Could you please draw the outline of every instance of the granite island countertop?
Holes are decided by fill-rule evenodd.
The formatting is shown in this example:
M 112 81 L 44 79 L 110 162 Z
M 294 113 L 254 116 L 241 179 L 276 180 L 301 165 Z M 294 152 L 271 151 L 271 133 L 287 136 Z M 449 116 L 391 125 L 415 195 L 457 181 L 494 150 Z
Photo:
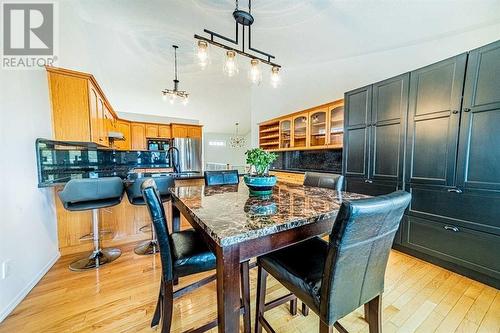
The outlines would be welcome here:
M 246 184 L 218 186 L 186 186 L 176 187 L 172 192 L 174 202 L 184 207 L 195 222 L 199 224 L 214 240 L 219 245 L 226 246 L 307 224 L 335 217 L 343 200 L 363 199 L 369 196 L 345 192 L 339 192 L 329 189 L 278 182 L 274 188 L 272 195 L 266 198 L 250 197 Z

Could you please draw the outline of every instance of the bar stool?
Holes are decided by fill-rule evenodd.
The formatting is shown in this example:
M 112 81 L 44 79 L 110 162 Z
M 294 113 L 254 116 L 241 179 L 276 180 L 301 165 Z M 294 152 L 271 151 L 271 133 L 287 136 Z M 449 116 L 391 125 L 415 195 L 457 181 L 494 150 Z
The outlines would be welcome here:
M 151 238 L 148 240 L 140 243 L 135 247 L 134 252 L 139 255 L 148 255 L 153 254 L 159 251 L 154 224 L 150 224 L 140 228 L 142 229 L 147 226 L 150 226 L 151 230 Z M 137 179 L 130 185 L 126 187 L 127 196 L 129 201 L 132 205 L 146 206 L 141 190 L 141 187 L 144 181 L 151 178 L 143 178 L 141 179 Z M 174 178 L 171 176 L 163 176 L 154 178 L 162 203 L 166 202 L 171 200 L 170 188 L 174 187 Z
M 327 188 L 339 191 L 342 191 L 343 188 L 344 178 L 341 174 L 334 174 L 314 172 L 306 172 L 304 180 L 303 185 L 316 187 Z
M 93 252 L 89 255 L 72 262 L 68 267 L 74 271 L 82 271 L 99 267 L 115 260 L 121 255 L 121 250 L 117 248 L 101 248 L 99 231 L 99 209 L 118 205 L 121 201 L 123 194 L 123 183 L 120 177 L 105 177 L 107 178 L 85 179 L 75 179 L 71 180 L 67 183 L 62 191 L 58 193 L 65 209 L 72 211 L 81 211 L 92 210 L 92 237 L 94 248 Z

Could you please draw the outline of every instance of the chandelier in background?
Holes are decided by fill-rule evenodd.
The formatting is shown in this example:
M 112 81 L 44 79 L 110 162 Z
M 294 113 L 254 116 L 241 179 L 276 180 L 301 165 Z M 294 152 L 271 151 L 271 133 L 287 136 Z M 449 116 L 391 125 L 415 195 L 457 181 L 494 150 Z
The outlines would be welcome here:
M 248 76 L 252 83 L 259 84 L 262 80 L 262 75 L 261 64 L 271 65 L 270 82 L 273 87 L 277 87 L 280 82 L 280 74 L 281 66 L 270 60 L 276 58 L 268 53 L 259 50 L 252 47 L 251 42 L 251 26 L 254 22 L 254 18 L 251 14 L 251 0 L 249 0 L 248 11 L 241 10 L 238 6 L 238 0 L 236 0 L 236 8 L 233 13 L 233 17 L 236 21 L 235 28 L 236 34 L 235 39 L 232 39 L 206 29 L 203 31 L 210 36 L 205 37 L 195 34 L 194 37 L 197 41 L 197 56 L 200 67 L 205 68 L 209 62 L 209 44 L 226 50 L 226 59 L 223 68 L 224 73 L 230 77 L 236 75 L 239 71 L 236 56 L 239 55 L 250 58 L 250 68 L 248 72 Z M 232 47 L 215 40 L 215 38 L 234 44 L 239 48 L 239 27 L 240 23 L 242 27 L 242 41 L 241 50 Z M 261 55 L 260 57 L 246 52 L 245 45 L 245 27 L 248 27 L 248 50 Z
M 174 85 L 173 89 L 166 89 L 162 90 L 163 98 L 165 100 L 169 99 L 170 103 L 173 104 L 177 99 L 178 97 L 182 102 L 185 106 L 188 102 L 188 98 L 189 94 L 186 91 L 178 90 L 180 81 L 178 80 L 177 67 L 177 57 L 176 53 L 178 46 L 176 45 L 171 45 L 174 49 Z
M 241 148 L 246 147 L 246 138 L 244 137 L 239 135 L 239 123 L 237 122 L 236 121 L 235 126 L 236 126 L 235 135 L 231 137 L 230 138 L 230 147 L 233 148 Z

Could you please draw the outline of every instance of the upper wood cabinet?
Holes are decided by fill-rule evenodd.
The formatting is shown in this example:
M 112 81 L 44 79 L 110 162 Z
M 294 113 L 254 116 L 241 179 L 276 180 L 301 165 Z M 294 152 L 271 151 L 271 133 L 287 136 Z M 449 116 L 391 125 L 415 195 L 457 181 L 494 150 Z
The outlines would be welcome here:
M 131 123 L 131 149 L 136 150 L 145 150 L 146 148 L 146 127 L 144 124 L 140 123 Z
M 172 137 L 175 138 L 201 138 L 202 136 L 202 131 L 201 126 L 197 125 L 174 124 L 173 124 L 171 125 L 172 129 Z
M 274 151 L 342 148 L 344 120 L 344 101 L 341 99 L 336 101 L 298 112 L 266 121 L 259 124 L 259 145 L 262 149 Z
M 159 128 L 159 126 L 155 124 L 146 124 L 145 127 L 146 134 L 146 138 L 158 138 L 159 136 L 158 132 Z
M 124 136 L 124 140 L 120 140 L 114 141 L 114 148 L 122 150 L 130 150 L 131 148 L 131 126 L 130 122 L 121 120 L 117 120 L 119 121 L 116 121 L 116 131 L 122 133 Z
M 158 137 L 161 138 L 171 138 L 172 136 L 171 126 L 169 125 L 159 125 L 158 128 Z
M 111 124 L 107 121 L 116 118 L 114 112 L 106 99 L 99 86 L 92 75 L 88 74 L 59 68 L 47 67 L 47 71 L 49 86 L 49 91 L 52 109 L 54 140 L 94 142 L 100 145 L 108 146 L 108 130 Z
M 327 141 L 328 113 L 328 108 L 320 108 L 322 109 L 314 110 L 309 112 L 309 142 L 310 146 L 322 146 L 326 145 Z
M 46 67 L 49 86 L 49 93 L 52 109 L 54 139 L 64 141 L 91 142 L 101 145 L 124 150 L 134 149 L 141 150 L 147 149 L 147 138 L 164 139 L 175 138 L 202 138 L 202 126 L 187 124 L 163 124 L 132 122 L 120 119 L 117 116 L 94 77 L 90 74 L 54 67 Z M 121 132 L 126 140 L 109 140 L 109 132 Z

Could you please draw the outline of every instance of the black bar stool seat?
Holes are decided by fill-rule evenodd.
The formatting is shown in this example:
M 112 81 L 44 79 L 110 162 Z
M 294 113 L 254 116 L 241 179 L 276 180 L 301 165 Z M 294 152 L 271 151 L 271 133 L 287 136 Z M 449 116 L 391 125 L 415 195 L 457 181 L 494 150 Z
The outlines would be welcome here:
M 70 211 L 81 211 L 92 210 L 92 238 L 94 245 L 94 250 L 90 255 L 72 262 L 69 267 L 71 270 L 78 271 L 92 269 L 111 262 L 115 260 L 121 255 L 121 251 L 116 248 L 101 248 L 100 242 L 99 217 L 99 209 L 117 205 L 121 202 L 123 194 L 123 183 L 120 177 L 105 177 L 107 178 L 83 179 L 76 179 L 70 180 L 58 194 L 63 204 L 64 208 Z
M 145 180 L 152 179 L 147 177 L 137 179 L 126 187 L 127 196 L 130 203 L 133 205 L 145 206 L 146 203 L 142 194 L 141 187 Z M 134 252 L 139 255 L 146 255 L 153 254 L 159 251 L 156 235 L 154 228 L 154 224 L 151 223 L 140 228 L 142 230 L 149 226 L 151 230 L 151 237 L 149 240 L 141 242 L 135 247 Z M 154 177 L 155 182 L 162 203 L 170 201 L 171 197 L 170 188 L 175 186 L 174 178 L 171 176 L 163 176 L 159 177 Z
M 306 172 L 304 180 L 303 185 L 316 187 L 327 188 L 339 191 L 342 191 L 343 187 L 344 180 L 344 176 L 339 174 L 335 174 L 314 172 Z

